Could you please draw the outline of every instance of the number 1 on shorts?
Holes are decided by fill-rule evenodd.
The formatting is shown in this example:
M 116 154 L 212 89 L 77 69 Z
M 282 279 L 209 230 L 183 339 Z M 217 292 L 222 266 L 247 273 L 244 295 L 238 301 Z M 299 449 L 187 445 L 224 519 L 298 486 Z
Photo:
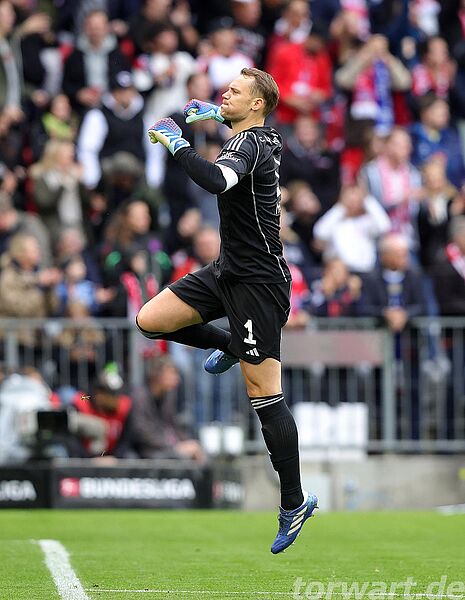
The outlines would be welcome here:
M 244 338 L 244 342 L 250 345 L 256 345 L 257 341 L 256 340 L 253 336 L 252 325 L 252 319 L 248 319 L 244 325 L 248 332 L 248 337 Z

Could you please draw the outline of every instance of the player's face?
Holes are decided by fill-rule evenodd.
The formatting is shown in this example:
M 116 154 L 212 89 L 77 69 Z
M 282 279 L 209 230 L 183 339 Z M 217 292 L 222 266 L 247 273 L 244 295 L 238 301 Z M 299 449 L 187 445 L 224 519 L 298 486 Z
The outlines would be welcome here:
M 232 81 L 222 96 L 223 100 L 221 107 L 221 113 L 224 118 L 233 122 L 241 121 L 248 117 L 251 112 L 257 111 L 257 117 L 260 112 L 257 103 L 263 103 L 262 99 L 253 97 L 251 93 L 251 87 L 253 83 L 253 79 L 244 77 L 242 75 Z

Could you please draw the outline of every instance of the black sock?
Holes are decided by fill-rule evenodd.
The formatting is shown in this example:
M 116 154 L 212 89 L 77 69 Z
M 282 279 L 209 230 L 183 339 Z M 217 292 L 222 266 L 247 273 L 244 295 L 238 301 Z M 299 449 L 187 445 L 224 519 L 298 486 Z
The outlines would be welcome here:
M 292 510 L 302 505 L 304 499 L 301 486 L 298 441 L 298 433 L 294 418 L 284 400 L 283 393 L 271 396 L 250 398 L 253 407 L 256 411 L 261 423 L 263 436 L 274 468 L 278 473 L 280 481 L 281 495 L 281 507 L 286 510 Z
M 150 339 L 160 339 L 168 341 L 172 341 L 186 345 L 202 349 L 206 349 L 215 348 L 227 352 L 229 344 L 231 340 L 231 336 L 230 332 L 211 324 L 201 324 L 189 326 L 170 333 L 149 332 L 141 328 L 138 323 L 136 318 L 136 325 L 142 334 Z

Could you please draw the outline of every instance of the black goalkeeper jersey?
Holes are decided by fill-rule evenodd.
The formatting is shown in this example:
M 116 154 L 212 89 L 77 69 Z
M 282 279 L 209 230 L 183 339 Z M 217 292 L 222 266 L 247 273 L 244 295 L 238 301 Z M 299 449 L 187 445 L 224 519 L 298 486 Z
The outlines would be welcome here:
M 280 227 L 280 204 L 279 171 L 283 141 L 277 131 L 269 127 L 254 127 L 237 134 L 227 141 L 217 159 L 215 164 L 230 167 L 237 175 L 239 180 L 237 184 L 217 196 L 220 216 L 221 255 L 214 264 L 216 276 L 258 283 L 274 283 L 291 281 L 291 276 L 287 265 L 283 257 L 283 250 L 279 235 Z

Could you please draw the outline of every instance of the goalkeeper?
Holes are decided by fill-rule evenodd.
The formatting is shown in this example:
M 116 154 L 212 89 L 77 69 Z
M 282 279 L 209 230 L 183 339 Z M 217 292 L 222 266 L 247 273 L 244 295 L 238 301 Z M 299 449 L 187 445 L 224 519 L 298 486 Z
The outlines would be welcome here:
M 209 265 L 173 283 L 144 305 L 136 318 L 136 323 L 142 334 L 151 339 L 164 339 L 203 349 L 216 349 L 205 362 L 205 369 L 211 374 L 220 374 L 239 362 L 250 401 L 260 420 L 264 439 L 274 468 L 280 479 L 281 502 L 278 533 L 271 547 L 273 553 L 279 553 L 294 542 L 304 523 L 312 515 L 317 503 L 316 496 L 304 492 L 301 486 L 297 427 L 282 394 L 280 353 L 281 331 L 287 320 L 290 308 L 291 275 L 283 256 L 279 233 L 280 198 L 279 177 L 282 143 L 280 135 L 272 128 L 265 126 L 265 119 L 276 107 L 280 93 L 273 78 L 265 72 L 254 68 L 245 68 L 226 90 L 220 107 L 193 99 L 183 108 L 187 123 L 210 118 L 232 127 L 233 135 L 224 145 L 214 164 L 200 157 L 183 137 L 181 129 L 169 118 L 158 121 L 148 131 L 152 143 L 162 143 L 196 183 L 211 193 L 217 194 L 220 219 L 221 248 L 219 258 Z M 230 325 L 230 333 L 209 322 L 227 315 Z

